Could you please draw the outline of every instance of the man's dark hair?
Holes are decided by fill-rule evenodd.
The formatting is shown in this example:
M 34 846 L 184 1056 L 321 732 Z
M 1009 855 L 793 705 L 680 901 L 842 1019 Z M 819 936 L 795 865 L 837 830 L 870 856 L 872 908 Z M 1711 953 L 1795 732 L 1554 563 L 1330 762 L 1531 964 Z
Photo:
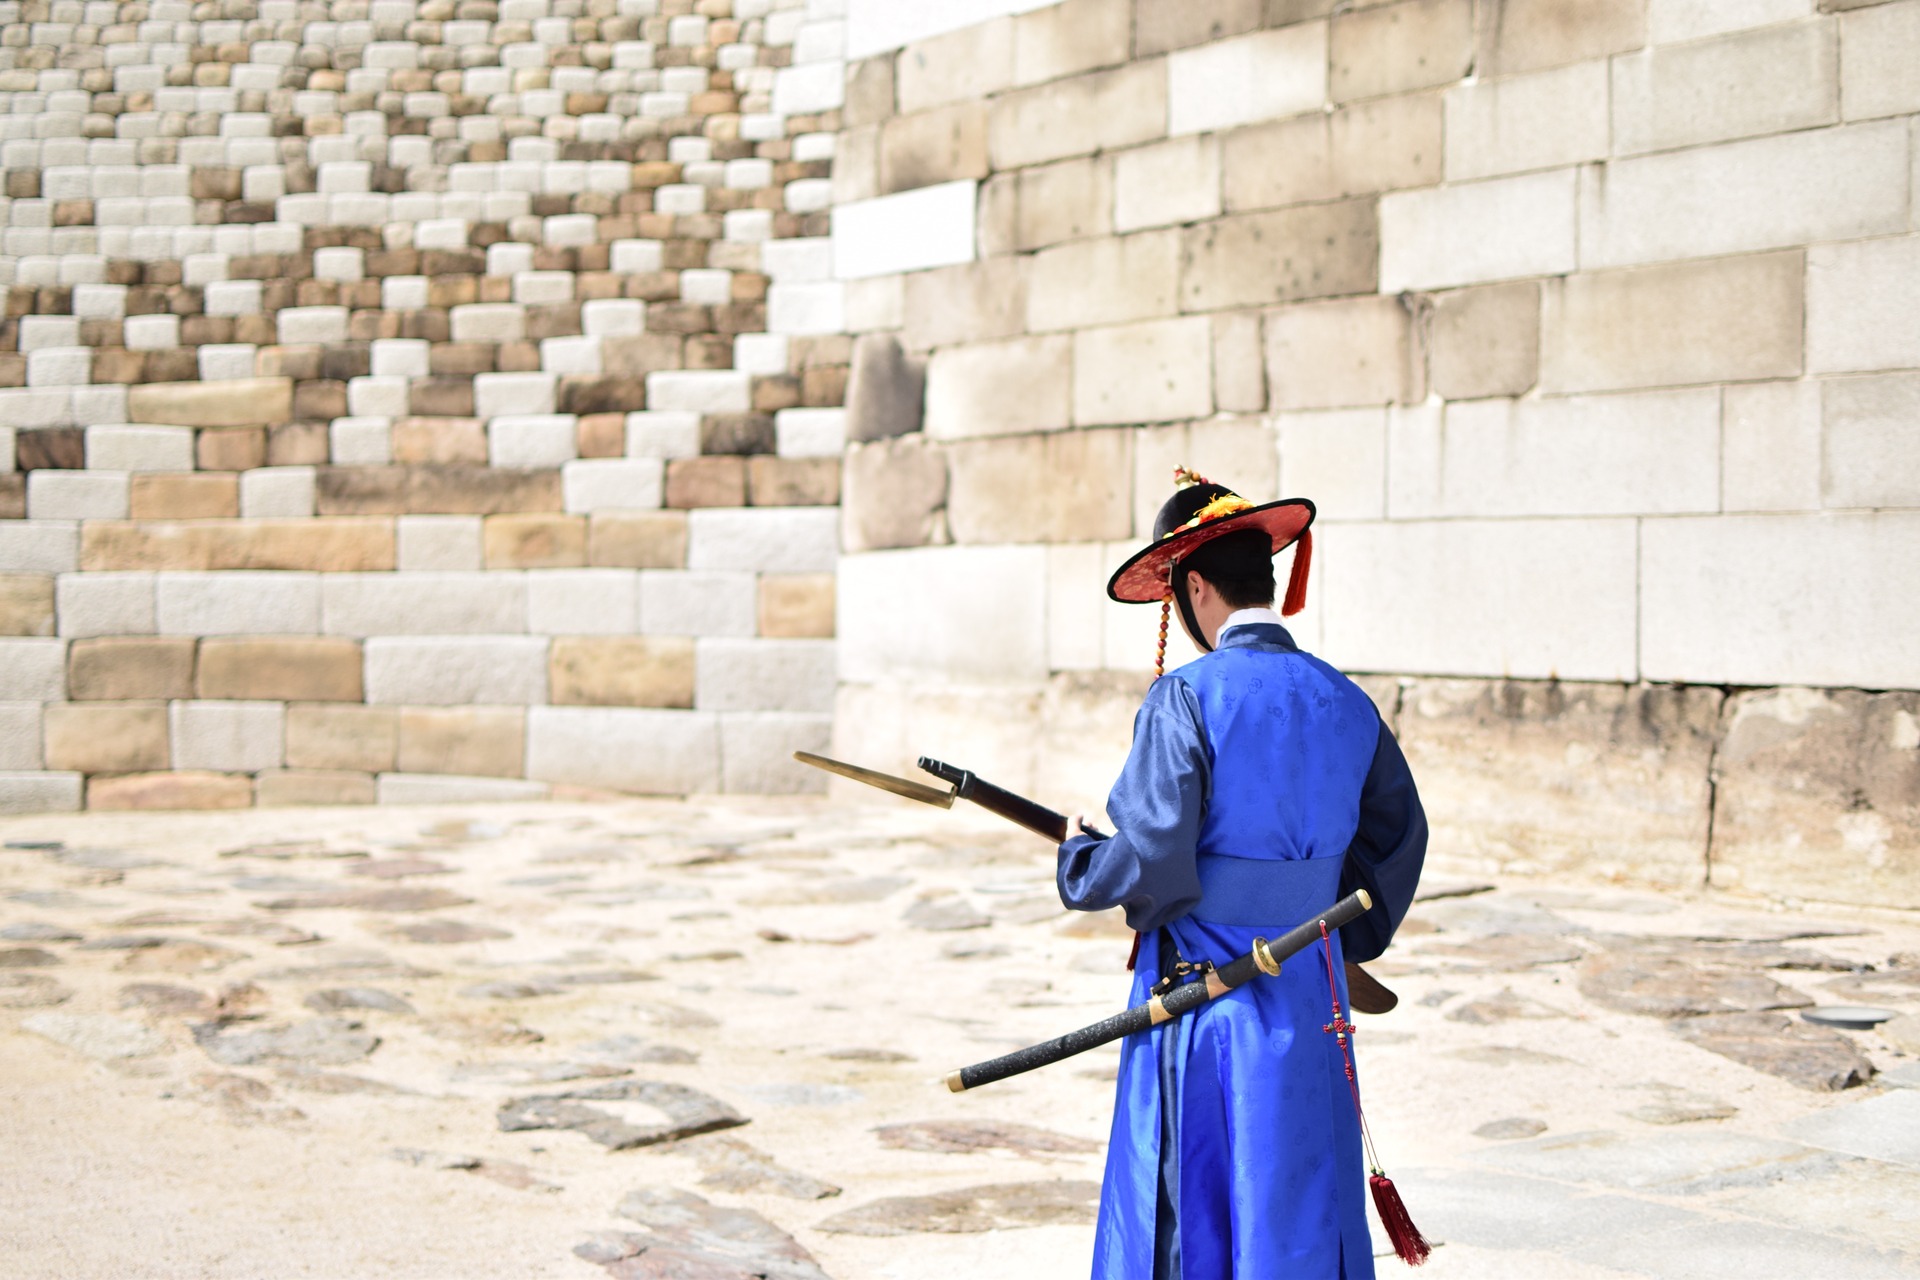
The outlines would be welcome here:
M 1272 605 L 1276 588 L 1273 564 L 1272 544 L 1268 534 L 1256 528 L 1223 535 L 1208 542 L 1180 562 L 1181 569 L 1200 574 L 1213 584 L 1226 604 L 1236 609 Z

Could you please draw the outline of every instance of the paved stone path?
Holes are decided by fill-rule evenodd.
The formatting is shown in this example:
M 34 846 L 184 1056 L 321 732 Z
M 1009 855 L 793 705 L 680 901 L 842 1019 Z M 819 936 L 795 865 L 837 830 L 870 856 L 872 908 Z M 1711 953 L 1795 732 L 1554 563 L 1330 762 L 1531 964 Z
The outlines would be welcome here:
M 0 832 L 0 1247 L 22 1274 L 76 1276 L 558 1276 L 711 1280 L 1070 1276 L 1084 1272 L 1116 1058 L 1110 1050 L 959 1097 L 939 1086 L 944 1071 L 1103 1017 L 1123 999 L 1127 935 L 1115 921 L 1060 912 L 1044 845 L 980 815 L 817 801 L 712 801 L 18 818 Z M 1920 1089 L 1920 922 L 1907 916 L 1472 877 L 1441 859 L 1396 951 L 1376 968 L 1404 1002 L 1358 1034 L 1370 1117 L 1390 1170 L 1437 1249 L 1427 1274 L 1444 1277 L 1920 1276 Z M 1820 1032 L 1797 1015 L 1809 1003 L 1883 1003 L 1907 1015 L 1875 1033 Z

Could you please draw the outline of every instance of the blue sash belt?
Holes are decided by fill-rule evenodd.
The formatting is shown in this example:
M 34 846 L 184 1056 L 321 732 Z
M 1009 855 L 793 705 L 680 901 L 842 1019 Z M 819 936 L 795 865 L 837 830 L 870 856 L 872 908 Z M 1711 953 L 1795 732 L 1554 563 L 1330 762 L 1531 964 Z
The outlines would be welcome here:
M 1344 856 L 1294 860 L 1256 859 L 1203 853 L 1197 857 L 1197 870 L 1203 893 L 1201 902 L 1190 912 L 1193 918 L 1207 923 L 1254 928 L 1289 929 L 1331 906 L 1337 898 Z

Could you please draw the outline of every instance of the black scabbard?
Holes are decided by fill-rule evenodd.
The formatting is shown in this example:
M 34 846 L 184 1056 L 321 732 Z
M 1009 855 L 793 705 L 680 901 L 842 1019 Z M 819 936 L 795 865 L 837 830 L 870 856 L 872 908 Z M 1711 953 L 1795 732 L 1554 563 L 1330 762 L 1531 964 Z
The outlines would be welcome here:
M 928 757 L 919 757 L 918 767 L 954 786 L 956 796 L 974 803 L 1058 844 L 1067 838 L 1068 817 L 1028 799 L 987 782 L 971 772 Z
M 1163 995 L 1079 1030 L 949 1074 L 945 1080 L 951 1091 L 960 1092 L 1042 1067 L 1181 1016 L 1263 974 L 1277 975 L 1281 962 L 1305 949 L 1321 937 L 1322 926 L 1331 933 L 1371 908 L 1371 899 L 1365 890 L 1356 890 L 1310 921 L 1303 922 L 1275 941 L 1257 939 L 1251 951 L 1195 980 L 1176 986 Z

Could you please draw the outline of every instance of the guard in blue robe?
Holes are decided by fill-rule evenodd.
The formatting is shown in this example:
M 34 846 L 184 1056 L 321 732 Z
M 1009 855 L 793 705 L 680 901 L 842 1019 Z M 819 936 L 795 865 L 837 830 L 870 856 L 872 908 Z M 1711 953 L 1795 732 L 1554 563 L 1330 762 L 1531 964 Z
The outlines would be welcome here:
M 1193 965 L 1224 964 L 1248 951 L 1256 936 L 1275 937 L 1356 888 L 1367 888 L 1376 906 L 1330 939 L 1287 961 L 1280 976 L 1261 979 L 1124 1043 L 1093 1260 L 1094 1280 L 1357 1280 L 1374 1276 L 1360 1129 L 1340 1044 L 1322 1029 L 1333 1019 L 1333 994 L 1348 1009 L 1344 964 L 1378 957 L 1411 903 L 1426 848 L 1426 822 L 1404 757 L 1367 695 L 1334 668 L 1299 649 L 1273 609 L 1272 554 L 1298 540 L 1286 612 L 1303 603 L 1313 505 L 1302 500 L 1257 506 L 1181 472 L 1187 482 L 1159 513 L 1154 543 L 1117 571 L 1108 591 L 1116 600 L 1176 604 L 1203 657 L 1155 680 L 1136 718 L 1131 754 L 1107 804 L 1115 835 L 1074 835 L 1059 847 L 1058 884 L 1063 903 L 1078 910 L 1121 908 L 1141 937 L 1129 1003 L 1145 1003 L 1158 981 L 1183 981 Z

